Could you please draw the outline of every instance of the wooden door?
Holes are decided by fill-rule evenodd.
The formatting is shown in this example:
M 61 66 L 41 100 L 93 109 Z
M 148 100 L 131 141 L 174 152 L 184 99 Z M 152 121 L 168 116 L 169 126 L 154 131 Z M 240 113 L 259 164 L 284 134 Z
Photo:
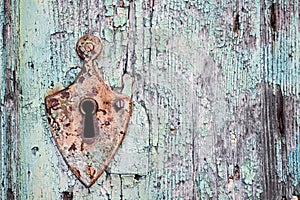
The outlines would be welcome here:
M 205 0 L 67 0 L 1 0 L 1 43 L 1 111 L 1 199 L 186 199 L 298 199 L 300 194 L 300 154 L 299 150 L 300 134 L 300 106 L 299 102 L 300 88 L 300 55 L 299 2 L 287 0 L 270 1 L 266 0 L 258 1 L 239 0 L 235 1 Z M 73 82 L 80 71 L 83 61 L 76 55 L 75 46 L 78 39 L 86 33 L 95 35 L 102 39 L 104 48 L 99 67 L 105 81 L 113 90 L 132 97 L 133 103 L 133 112 L 124 142 L 107 170 L 91 188 L 87 189 L 80 183 L 61 157 L 52 138 L 45 113 L 44 97 L 52 90 L 66 87 Z

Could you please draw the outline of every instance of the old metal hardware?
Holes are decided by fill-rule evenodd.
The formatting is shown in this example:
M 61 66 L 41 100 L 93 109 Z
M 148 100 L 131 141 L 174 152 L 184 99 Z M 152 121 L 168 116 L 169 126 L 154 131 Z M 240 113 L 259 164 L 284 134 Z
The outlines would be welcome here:
M 98 71 L 97 59 L 101 53 L 102 47 L 100 39 L 91 35 L 85 35 L 76 43 L 76 49 L 79 56 L 84 59 L 84 64 L 82 70 L 73 84 L 68 87 L 45 98 L 46 110 L 52 134 L 58 148 L 67 164 L 77 177 L 86 187 L 90 187 L 101 175 L 107 168 L 123 140 L 126 132 L 132 109 L 131 100 L 129 97 L 113 92 L 104 82 Z

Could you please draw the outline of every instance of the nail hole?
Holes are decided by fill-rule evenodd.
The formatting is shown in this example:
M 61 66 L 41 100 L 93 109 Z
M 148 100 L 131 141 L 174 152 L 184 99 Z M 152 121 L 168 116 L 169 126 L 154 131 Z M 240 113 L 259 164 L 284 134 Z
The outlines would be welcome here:
M 36 156 L 36 154 L 39 150 L 39 147 L 35 146 L 31 148 L 31 151 L 34 156 Z

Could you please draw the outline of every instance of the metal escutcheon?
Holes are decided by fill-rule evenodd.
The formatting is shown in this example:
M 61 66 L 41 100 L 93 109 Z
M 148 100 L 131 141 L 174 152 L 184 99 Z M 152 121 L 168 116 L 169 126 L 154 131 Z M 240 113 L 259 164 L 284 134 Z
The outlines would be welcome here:
M 100 39 L 91 35 L 85 35 L 79 39 L 76 45 L 77 54 L 84 60 L 83 68 L 73 84 L 66 88 L 45 98 L 46 110 L 52 134 L 58 148 L 64 159 L 76 176 L 86 187 L 90 187 L 101 175 L 107 168 L 123 140 L 125 135 L 132 110 L 132 103 L 130 98 L 114 92 L 105 84 L 98 70 L 97 59 L 100 55 L 102 50 L 102 45 Z

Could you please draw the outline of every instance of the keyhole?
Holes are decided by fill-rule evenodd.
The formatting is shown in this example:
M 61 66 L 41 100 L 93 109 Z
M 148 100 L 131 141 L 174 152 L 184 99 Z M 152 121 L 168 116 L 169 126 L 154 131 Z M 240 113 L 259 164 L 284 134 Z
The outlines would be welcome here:
M 94 115 L 97 110 L 97 102 L 93 99 L 85 99 L 81 102 L 80 109 L 81 111 L 84 116 L 84 138 L 91 138 L 95 137 L 94 117 Z

